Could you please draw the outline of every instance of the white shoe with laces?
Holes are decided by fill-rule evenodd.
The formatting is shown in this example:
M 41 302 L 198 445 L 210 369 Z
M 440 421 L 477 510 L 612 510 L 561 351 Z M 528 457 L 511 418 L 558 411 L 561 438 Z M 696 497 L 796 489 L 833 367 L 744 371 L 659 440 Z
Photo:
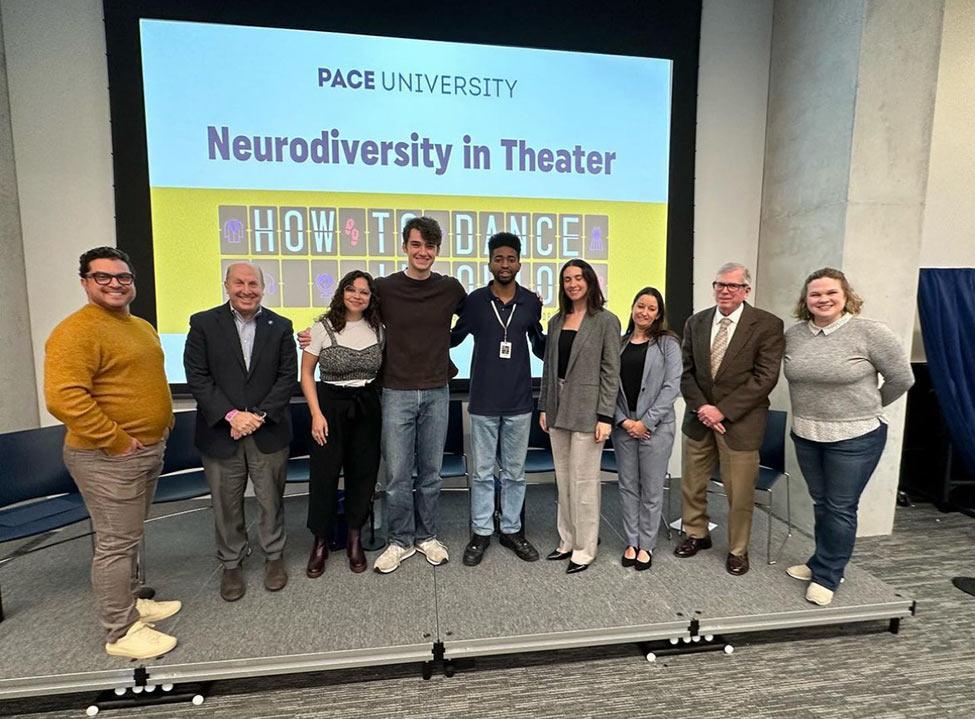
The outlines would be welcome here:
M 114 642 L 105 644 L 105 652 L 112 656 L 126 657 L 132 659 L 150 659 L 161 656 L 172 650 L 177 644 L 177 638 L 158 631 L 142 621 L 136 621 L 128 630 L 125 635 Z
M 447 547 L 437 539 L 434 536 L 415 545 L 416 549 L 423 554 L 431 565 L 437 566 L 449 561 L 449 557 Z
M 374 571 L 384 574 L 390 573 L 396 570 L 404 560 L 412 556 L 416 550 L 414 547 L 405 548 L 391 542 L 387 547 L 374 562 Z
M 149 624 L 160 621 L 176 614 L 181 608 L 181 602 L 177 600 L 165 601 L 157 601 L 146 599 L 136 599 L 136 608 L 140 616 L 140 620 L 144 623 Z

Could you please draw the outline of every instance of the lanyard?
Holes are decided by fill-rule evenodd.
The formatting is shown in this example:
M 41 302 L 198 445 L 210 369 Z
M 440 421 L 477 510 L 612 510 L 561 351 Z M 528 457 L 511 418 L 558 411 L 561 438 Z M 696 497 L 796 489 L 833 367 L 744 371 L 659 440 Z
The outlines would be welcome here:
M 513 304 L 511 313 L 508 317 L 506 322 L 502 322 L 501 318 L 496 305 L 493 299 L 490 304 L 499 323 L 503 329 L 504 337 L 503 341 L 507 343 L 507 331 L 517 307 L 517 304 Z

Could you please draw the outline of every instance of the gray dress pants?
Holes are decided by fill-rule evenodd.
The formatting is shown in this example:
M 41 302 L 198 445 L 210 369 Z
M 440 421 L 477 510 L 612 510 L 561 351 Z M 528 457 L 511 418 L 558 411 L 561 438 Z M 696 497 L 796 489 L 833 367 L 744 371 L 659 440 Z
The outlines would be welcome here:
M 659 424 L 647 440 L 635 440 L 619 427 L 614 429 L 612 438 L 616 457 L 624 537 L 628 545 L 651 552 L 655 545 L 661 517 L 664 483 L 675 437 L 676 426 L 674 422 Z

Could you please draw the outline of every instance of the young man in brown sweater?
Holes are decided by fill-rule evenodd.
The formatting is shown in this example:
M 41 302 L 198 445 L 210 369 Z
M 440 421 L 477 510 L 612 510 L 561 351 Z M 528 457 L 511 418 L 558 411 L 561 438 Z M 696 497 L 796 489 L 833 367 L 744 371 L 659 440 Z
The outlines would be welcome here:
M 84 499 L 95 533 L 92 567 L 92 584 L 106 638 L 105 651 L 111 655 L 143 660 L 159 656 L 176 647 L 177 639 L 152 628 L 152 624 L 175 614 L 181 607 L 181 602 L 137 599 L 133 593 L 132 577 L 144 523 L 163 464 L 165 442 L 173 422 L 172 401 L 164 369 L 164 357 L 158 336 L 151 324 L 130 314 L 129 307 L 136 294 L 135 277 L 127 254 L 114 248 L 96 247 L 80 257 L 80 282 L 89 302 L 58 325 L 47 340 L 45 362 L 45 397 L 48 410 L 66 425 L 64 460 Z

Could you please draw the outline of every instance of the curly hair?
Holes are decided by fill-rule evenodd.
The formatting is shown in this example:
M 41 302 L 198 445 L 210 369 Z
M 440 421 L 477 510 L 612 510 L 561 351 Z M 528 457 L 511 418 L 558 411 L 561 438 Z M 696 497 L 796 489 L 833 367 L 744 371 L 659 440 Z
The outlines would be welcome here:
M 381 323 L 381 317 L 379 307 L 379 299 L 375 291 L 374 279 L 369 273 L 359 270 L 352 270 L 341 279 L 330 303 L 328 310 L 315 320 L 322 321 L 327 320 L 336 332 L 340 332 L 345 328 L 347 311 L 344 301 L 344 294 L 347 287 L 352 286 L 356 279 L 361 278 L 366 280 L 371 294 L 369 303 L 363 312 L 363 318 L 378 334 Z

